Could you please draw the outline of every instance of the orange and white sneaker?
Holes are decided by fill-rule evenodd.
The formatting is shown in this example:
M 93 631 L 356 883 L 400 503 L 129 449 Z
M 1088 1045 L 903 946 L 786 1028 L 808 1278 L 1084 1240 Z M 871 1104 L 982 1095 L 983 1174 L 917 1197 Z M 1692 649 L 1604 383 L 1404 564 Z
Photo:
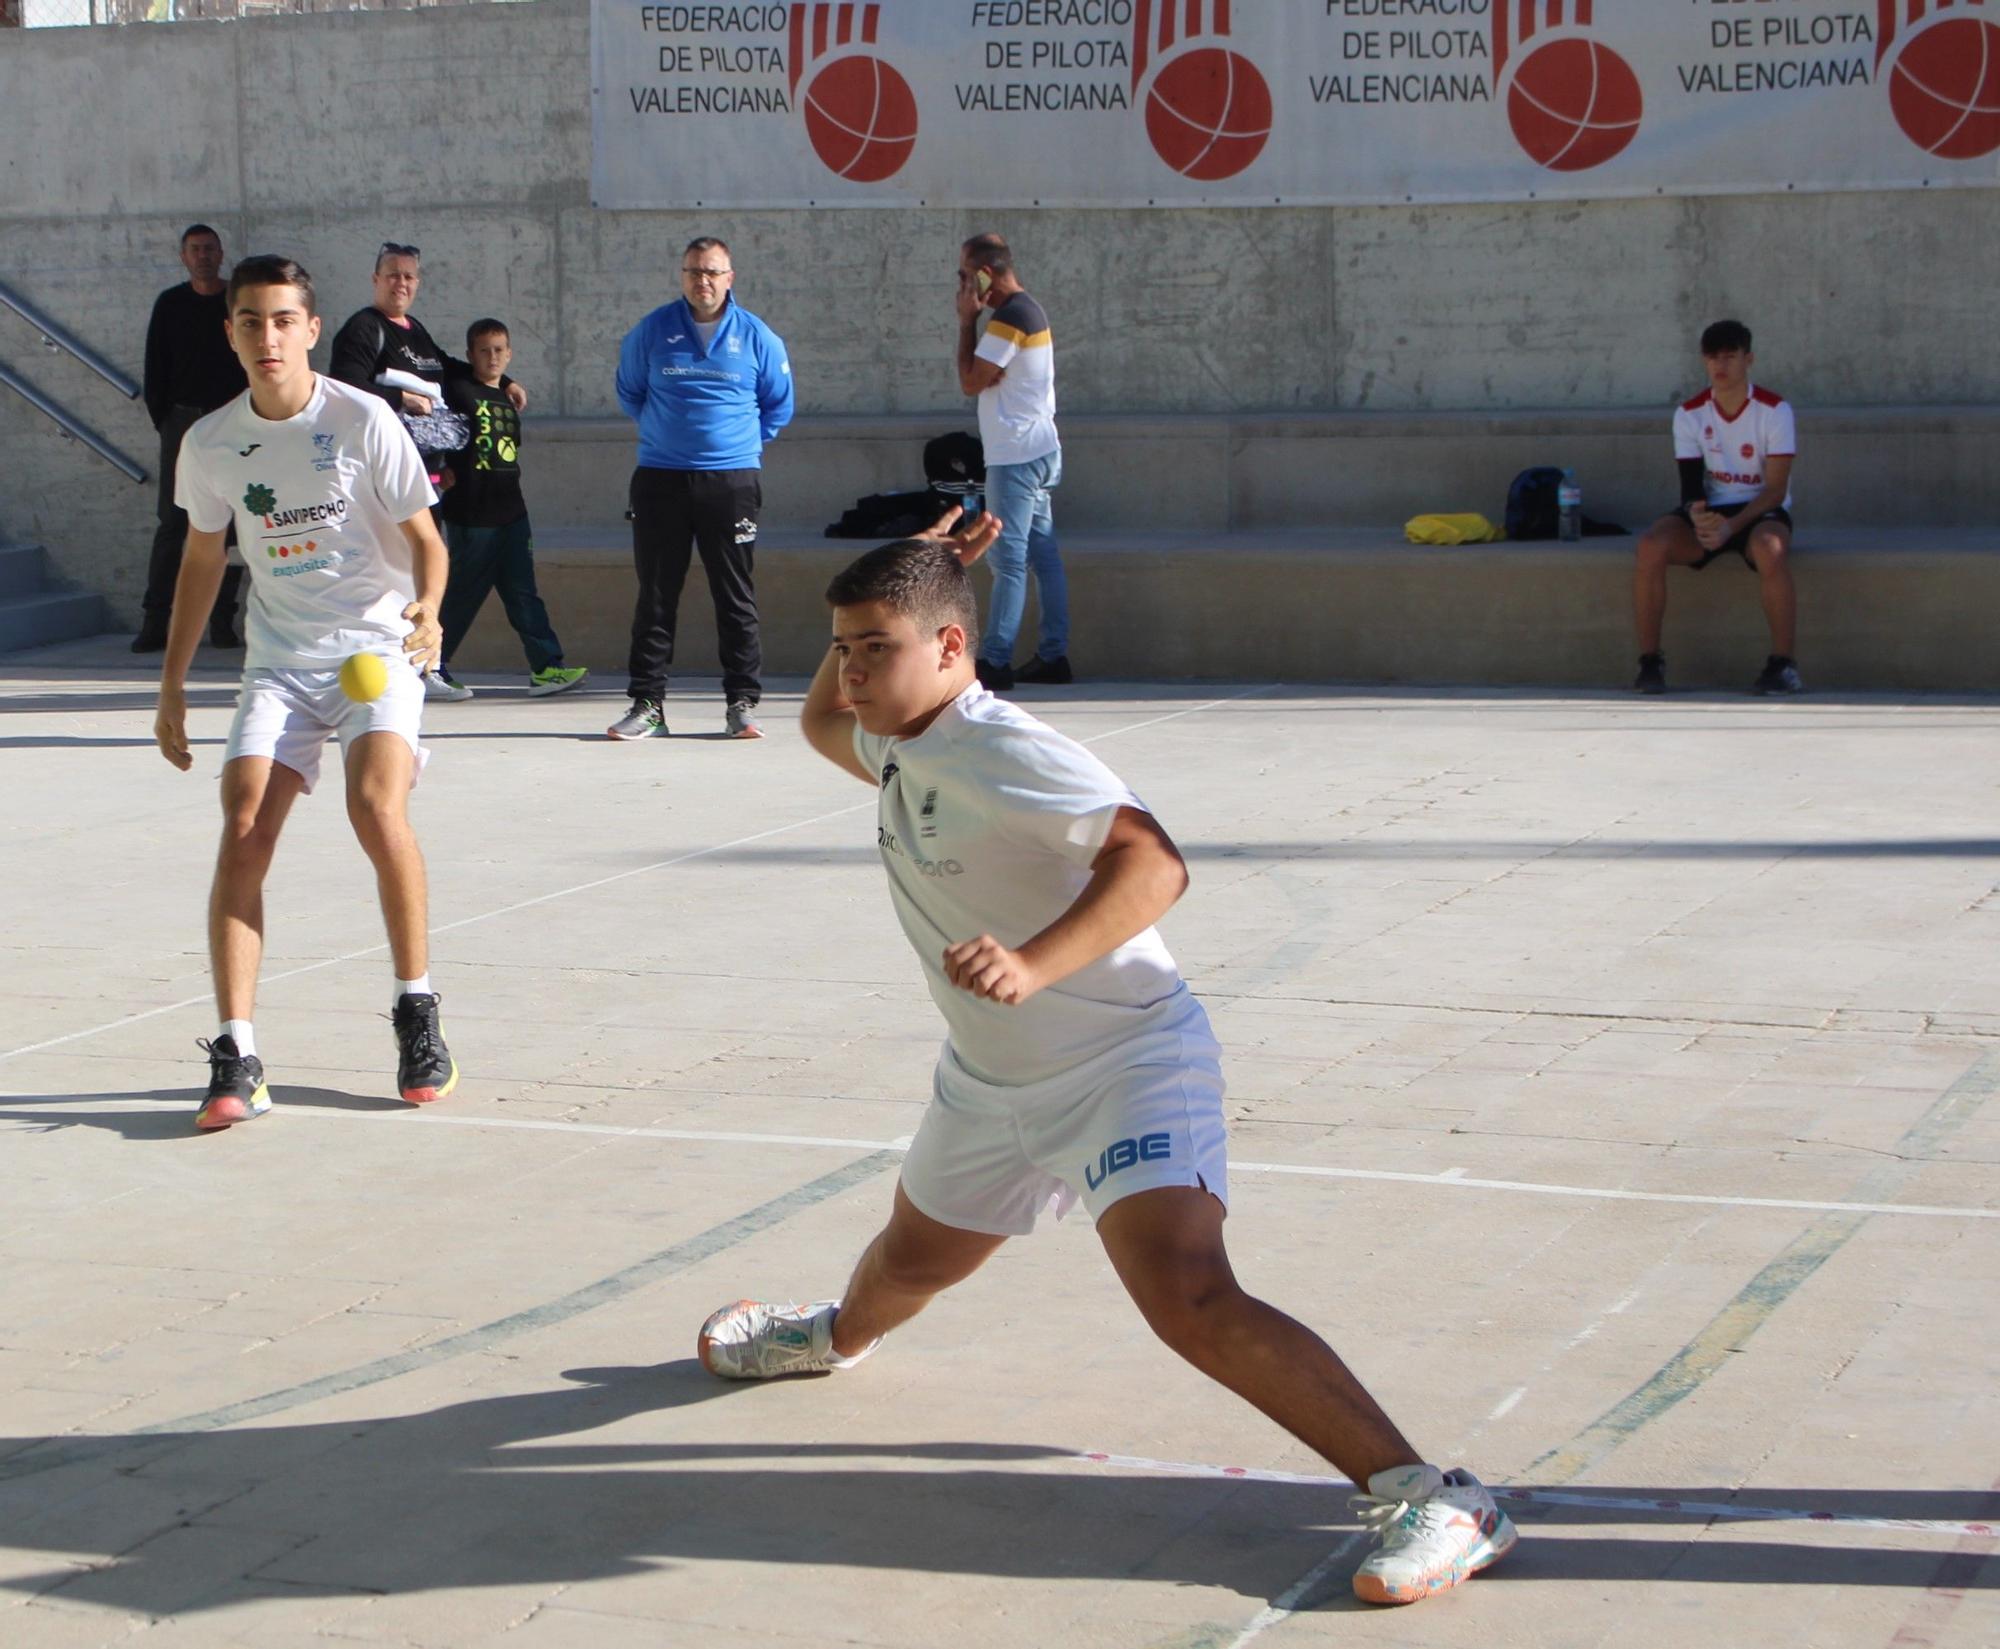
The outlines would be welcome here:
M 1442 1471 L 1422 1463 L 1377 1473 L 1369 1480 L 1367 1493 L 1351 1497 L 1350 1506 L 1381 1543 L 1353 1576 L 1353 1591 L 1362 1601 L 1379 1604 L 1411 1603 L 1455 1586 L 1504 1556 L 1517 1542 L 1517 1531 L 1483 1484 L 1467 1470 Z
M 760 1379 L 820 1373 L 851 1366 L 872 1353 L 879 1340 L 850 1357 L 837 1357 L 832 1350 L 833 1322 L 839 1308 L 839 1301 L 820 1301 L 805 1306 L 740 1300 L 711 1314 L 700 1330 L 696 1352 L 705 1370 L 723 1379 Z

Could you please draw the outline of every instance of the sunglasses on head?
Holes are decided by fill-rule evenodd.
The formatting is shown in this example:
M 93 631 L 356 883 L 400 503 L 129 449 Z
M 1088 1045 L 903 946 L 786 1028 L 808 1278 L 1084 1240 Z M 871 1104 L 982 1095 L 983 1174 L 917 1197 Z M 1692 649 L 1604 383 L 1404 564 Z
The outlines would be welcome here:
M 388 255 L 420 257 L 420 249 L 414 245 L 385 241 L 379 249 L 378 256 Z

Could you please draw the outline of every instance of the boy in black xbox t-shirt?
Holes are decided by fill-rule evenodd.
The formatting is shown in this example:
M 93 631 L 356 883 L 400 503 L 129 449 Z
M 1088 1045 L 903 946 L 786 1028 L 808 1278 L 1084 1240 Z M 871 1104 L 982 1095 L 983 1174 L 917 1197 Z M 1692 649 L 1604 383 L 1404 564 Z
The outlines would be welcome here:
M 442 664 L 433 674 L 432 696 L 455 700 L 470 698 L 473 691 L 452 679 L 446 667 L 491 590 L 497 589 L 509 621 L 521 639 L 530 671 L 530 696 L 548 696 L 579 685 L 588 674 L 586 667 L 564 667 L 561 648 L 536 585 L 532 556 L 532 530 L 520 483 L 521 414 L 502 386 L 511 356 L 510 334 L 501 320 L 482 317 L 467 330 L 467 353 L 473 376 L 449 379 L 444 386 L 447 405 L 465 416 L 472 430 L 466 447 L 451 457 L 441 480 L 444 489 L 442 507 L 451 571 L 442 613 Z

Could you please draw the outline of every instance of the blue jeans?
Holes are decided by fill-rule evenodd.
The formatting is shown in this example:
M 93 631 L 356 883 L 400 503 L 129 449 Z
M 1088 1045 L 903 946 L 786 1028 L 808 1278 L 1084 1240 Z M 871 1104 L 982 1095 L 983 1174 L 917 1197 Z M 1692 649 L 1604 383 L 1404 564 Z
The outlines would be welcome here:
M 1050 660 L 1066 656 L 1069 624 L 1066 579 L 1053 526 L 1049 492 L 1061 482 L 1062 460 L 1059 449 L 1023 464 L 987 466 L 985 507 L 1001 518 L 1004 528 L 986 556 L 993 578 L 989 610 L 976 655 L 992 667 L 1010 666 L 1025 603 L 1027 571 L 1033 569 L 1040 600 L 1041 620 L 1037 656 Z
M 532 558 L 532 530 L 527 515 L 501 527 L 478 528 L 447 521 L 445 531 L 449 557 L 449 575 L 439 620 L 443 635 L 440 661 L 447 664 L 475 619 L 488 594 L 497 589 L 510 624 L 520 637 L 531 673 L 562 664 L 562 650 L 537 589 Z

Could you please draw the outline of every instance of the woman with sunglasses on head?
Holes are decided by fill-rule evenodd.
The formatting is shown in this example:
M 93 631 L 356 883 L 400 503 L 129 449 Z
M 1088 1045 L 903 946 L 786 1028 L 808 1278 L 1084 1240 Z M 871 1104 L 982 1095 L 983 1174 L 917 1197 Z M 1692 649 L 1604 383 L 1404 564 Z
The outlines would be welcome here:
M 421 281 L 421 256 L 417 246 L 385 241 L 377 253 L 373 277 L 373 302 L 348 318 L 333 339 L 329 375 L 384 399 L 405 421 L 429 418 L 443 411 L 442 385 L 449 378 L 474 378 L 472 366 L 446 351 L 409 311 Z M 502 386 L 518 411 L 526 408 L 527 394 L 514 380 L 503 378 Z M 424 394 L 423 384 L 439 385 L 438 393 Z M 456 450 L 458 441 L 437 450 Z M 419 425 L 418 445 L 425 448 Z

